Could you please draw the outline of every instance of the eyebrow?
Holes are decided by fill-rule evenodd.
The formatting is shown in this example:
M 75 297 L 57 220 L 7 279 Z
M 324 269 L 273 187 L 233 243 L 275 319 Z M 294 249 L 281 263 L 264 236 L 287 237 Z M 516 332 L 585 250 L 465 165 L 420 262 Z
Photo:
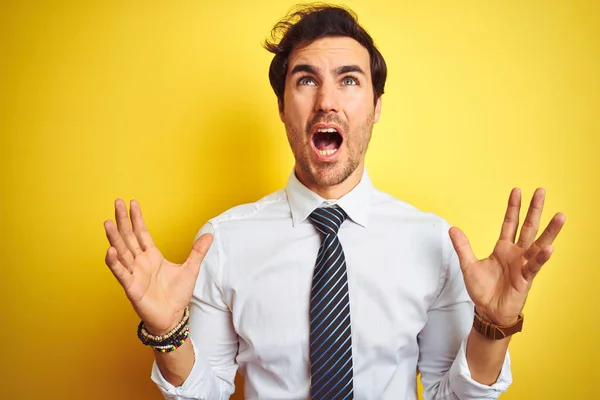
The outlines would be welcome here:
M 352 72 L 359 73 L 366 76 L 366 74 L 360 66 L 354 64 L 348 65 L 341 66 L 333 70 L 334 75 L 338 76 L 344 74 Z M 316 75 L 319 75 L 320 69 L 314 66 L 307 64 L 298 64 L 290 71 L 290 75 L 292 75 L 300 72 L 304 72 Z
M 304 72 L 316 75 L 318 75 L 319 69 L 311 65 L 307 64 L 298 64 L 290 71 L 290 75 L 292 75 L 297 73 Z
M 340 75 L 349 73 L 353 72 L 355 73 L 359 73 L 366 76 L 365 72 L 363 70 L 360 66 L 356 65 L 347 65 L 339 67 L 335 70 L 336 75 Z

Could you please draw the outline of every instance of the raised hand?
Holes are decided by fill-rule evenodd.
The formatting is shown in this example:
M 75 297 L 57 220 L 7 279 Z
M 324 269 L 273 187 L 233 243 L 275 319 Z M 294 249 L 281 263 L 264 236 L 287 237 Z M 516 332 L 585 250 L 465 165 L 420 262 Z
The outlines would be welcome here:
M 536 240 L 546 192 L 540 188 L 535 191 L 526 217 L 520 232 L 519 238 L 515 243 L 519 222 L 519 213 L 521 205 L 521 191 L 514 188 L 510 195 L 507 209 L 499 239 L 489 257 L 479 260 L 474 255 L 467 238 L 461 230 L 455 227 L 451 228 L 449 234 L 458 256 L 467 291 L 475 304 L 478 314 L 487 320 L 499 325 L 508 325 L 515 322 L 523 308 L 534 278 L 553 253 L 552 244 L 566 221 L 565 214 L 557 213 L 540 236 Z
M 133 199 L 130 205 L 130 217 L 123 199 L 116 199 L 115 204 L 115 216 L 116 224 L 111 220 L 105 221 L 104 226 L 110 246 L 107 252 L 105 262 L 124 289 L 136 312 L 143 321 L 148 331 L 156 335 L 167 332 L 181 320 L 184 310 L 191 298 L 201 263 L 213 240 L 212 235 L 208 234 L 203 235 L 195 242 L 187 259 L 183 264 L 175 264 L 165 259 L 153 242 L 152 238 L 146 227 L 139 204 Z

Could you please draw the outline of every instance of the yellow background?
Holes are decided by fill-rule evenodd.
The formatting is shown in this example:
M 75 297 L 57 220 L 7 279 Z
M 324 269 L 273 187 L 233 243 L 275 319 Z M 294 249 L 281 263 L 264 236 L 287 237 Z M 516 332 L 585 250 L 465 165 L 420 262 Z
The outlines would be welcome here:
M 288 1 L 178 2 L 139 1 L 23 2 L 4 0 L 0 7 L 0 229 L 2 252 L 0 288 L 0 376 L 3 399 L 157 399 L 161 397 L 149 378 L 152 355 L 135 337 L 137 319 L 121 289 L 103 263 L 106 243 L 101 222 L 111 217 L 115 197 L 139 198 L 157 244 L 172 261 L 183 260 L 198 229 L 207 219 L 239 203 L 253 201 L 283 186 L 293 163 L 266 73 L 272 56 L 259 46 L 274 24 L 293 3 Z M 527 303 L 525 329 L 511 344 L 515 382 L 503 399 L 598 399 L 600 350 L 598 238 L 598 192 L 600 113 L 600 8 L 597 1 L 399 1 L 357 0 L 348 2 L 375 39 L 388 63 L 389 75 L 380 123 L 376 126 L 367 164 L 377 186 L 425 210 L 436 212 L 466 230 L 479 256 L 487 256 L 496 240 L 510 188 L 523 187 L 526 203 L 537 185 L 548 189 L 544 225 L 555 211 L 565 211 L 568 220 L 553 257 L 537 279 Z

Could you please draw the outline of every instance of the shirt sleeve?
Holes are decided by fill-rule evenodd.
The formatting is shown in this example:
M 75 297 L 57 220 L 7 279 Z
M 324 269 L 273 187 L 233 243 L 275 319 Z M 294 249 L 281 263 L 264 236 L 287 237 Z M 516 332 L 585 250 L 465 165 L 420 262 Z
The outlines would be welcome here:
M 496 382 L 490 386 L 481 384 L 472 379 L 466 357 L 466 344 L 468 336 L 471 330 L 474 313 L 473 304 L 466 290 L 458 259 L 446 230 L 444 237 L 443 256 L 445 261 L 442 276 L 440 293 L 427 313 L 428 321 L 418 336 L 419 348 L 419 356 L 418 367 L 421 374 L 421 382 L 424 388 L 424 400 L 460 400 L 496 399 L 507 390 L 512 381 L 512 377 L 510 369 L 510 358 L 507 352 L 502 369 Z
M 155 361 L 153 365 L 151 377 L 162 393 L 165 399 L 190 400 L 215 400 L 228 399 L 235 390 L 234 379 L 238 367 L 235 359 L 238 349 L 238 337 L 233 327 L 230 309 L 223 298 L 221 280 L 222 273 L 221 256 L 221 246 L 217 232 L 213 225 L 209 222 L 201 229 L 196 238 L 205 233 L 213 234 L 214 240 L 202 263 L 190 304 L 190 338 L 194 350 L 195 362 L 189 375 L 181 386 L 177 387 L 172 385 L 164 378 Z

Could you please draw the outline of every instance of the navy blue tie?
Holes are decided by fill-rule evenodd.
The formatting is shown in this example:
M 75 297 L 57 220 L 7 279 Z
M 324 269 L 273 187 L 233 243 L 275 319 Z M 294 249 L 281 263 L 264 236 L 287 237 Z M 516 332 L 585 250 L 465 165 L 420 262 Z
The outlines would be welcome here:
M 311 396 L 313 400 L 346 399 L 353 399 L 353 372 L 350 309 L 345 255 L 337 234 L 340 227 L 348 215 L 340 208 L 318 208 L 309 217 L 312 223 L 321 234 L 322 239 L 313 276 L 310 311 L 311 320 L 310 347 L 311 371 Z

